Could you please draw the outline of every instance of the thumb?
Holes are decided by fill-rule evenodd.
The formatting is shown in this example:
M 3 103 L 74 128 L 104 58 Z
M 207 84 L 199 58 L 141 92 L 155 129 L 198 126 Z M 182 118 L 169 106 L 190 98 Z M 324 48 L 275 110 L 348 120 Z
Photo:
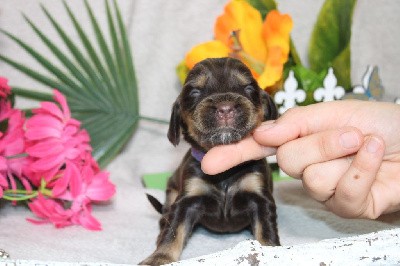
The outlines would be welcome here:
M 325 202 L 326 206 L 339 215 L 343 217 L 365 217 L 375 219 L 384 211 L 373 205 L 376 203 L 371 189 L 375 181 L 382 162 L 385 146 L 383 140 L 379 137 L 369 136 L 356 155 L 349 168 L 339 181 L 333 196 Z

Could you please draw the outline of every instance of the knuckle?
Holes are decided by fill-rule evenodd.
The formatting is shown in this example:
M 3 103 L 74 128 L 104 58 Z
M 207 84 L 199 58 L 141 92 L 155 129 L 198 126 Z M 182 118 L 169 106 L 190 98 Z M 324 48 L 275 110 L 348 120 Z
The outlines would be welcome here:
M 281 119 L 285 119 L 289 117 L 293 117 L 291 116 L 299 114 L 298 113 L 298 109 L 302 107 L 295 106 L 297 107 L 294 107 L 287 110 L 282 114 Z
M 356 157 L 352 162 L 351 166 L 354 170 L 356 172 L 355 175 L 358 175 L 362 177 L 366 175 L 370 175 L 371 172 L 374 172 L 375 168 L 375 165 L 369 162 Z
M 322 186 L 321 182 L 322 178 L 321 174 L 315 167 L 311 167 L 311 166 L 305 169 L 303 173 L 303 184 L 307 190 L 314 193 L 318 192 L 321 188 Z
M 303 169 L 297 169 L 296 164 L 296 158 L 293 157 L 293 153 L 287 148 L 287 145 L 283 145 L 277 149 L 276 156 L 277 162 L 279 166 L 285 173 L 294 178 L 298 178 L 302 176 Z
M 325 161 L 330 159 L 333 155 L 333 150 L 332 145 L 330 140 L 331 139 L 326 136 L 322 136 L 318 141 L 319 142 L 318 144 L 319 154 L 322 161 Z
M 318 201 L 323 202 L 329 199 L 334 193 L 336 188 L 334 184 L 328 180 L 329 178 L 322 169 L 316 166 L 309 166 L 304 170 L 302 179 L 304 188 L 308 193 L 313 198 Z

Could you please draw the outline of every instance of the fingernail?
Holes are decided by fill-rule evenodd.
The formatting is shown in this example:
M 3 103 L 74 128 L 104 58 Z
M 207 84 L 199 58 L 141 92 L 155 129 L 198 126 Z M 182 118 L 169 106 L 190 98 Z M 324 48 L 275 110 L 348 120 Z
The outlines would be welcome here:
M 360 143 L 359 144 L 359 139 L 356 133 L 352 131 L 348 131 L 340 135 L 340 143 L 342 146 L 343 147 L 348 149 L 358 147 Z
M 275 120 L 271 120 L 263 122 L 260 126 L 255 129 L 255 131 L 259 131 L 259 132 L 268 130 L 276 126 Z
M 366 149 L 369 153 L 376 153 L 380 147 L 381 145 L 380 141 L 376 138 L 374 137 L 370 137 L 367 144 Z

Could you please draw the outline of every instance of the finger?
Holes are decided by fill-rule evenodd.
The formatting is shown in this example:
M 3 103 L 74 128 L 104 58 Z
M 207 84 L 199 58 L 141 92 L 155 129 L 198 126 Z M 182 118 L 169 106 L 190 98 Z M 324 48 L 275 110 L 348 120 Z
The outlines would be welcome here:
M 371 193 L 371 189 L 381 165 L 384 153 L 384 143 L 381 137 L 370 136 L 365 140 L 363 147 L 359 150 L 347 171 L 339 181 L 334 195 L 325 203 L 327 207 L 340 216 L 352 218 L 355 217 L 362 217 L 375 218 L 381 214 L 374 210 L 374 200 Z
M 291 140 L 318 132 L 343 127 L 348 119 L 346 119 L 351 113 L 350 109 L 355 109 L 362 103 L 355 101 L 350 106 L 348 101 L 336 101 L 334 102 L 328 102 L 289 109 L 278 120 L 264 122 L 261 126 L 256 129 L 253 134 L 254 139 L 261 144 L 267 146 L 279 146 Z
M 214 175 L 220 173 L 229 169 L 241 163 L 251 160 L 255 160 L 263 158 L 275 154 L 276 149 L 268 147 L 263 146 L 254 141 L 253 137 L 249 137 L 239 142 L 234 144 L 218 146 L 213 148 L 207 152 L 203 159 L 201 163 L 202 170 L 207 174 Z
M 343 158 L 315 164 L 308 166 L 304 171 L 302 179 L 303 186 L 310 196 L 316 200 L 322 202 L 324 202 L 331 198 L 335 192 L 335 190 L 340 179 L 345 173 L 348 169 L 350 165 L 351 161 L 350 157 Z
M 277 161 L 282 170 L 292 177 L 299 178 L 303 175 L 304 169 L 311 165 L 336 159 L 352 154 L 358 151 L 362 144 L 363 139 L 363 135 L 358 129 L 351 127 L 347 127 L 339 129 L 328 130 L 293 140 L 286 143 L 277 149 Z

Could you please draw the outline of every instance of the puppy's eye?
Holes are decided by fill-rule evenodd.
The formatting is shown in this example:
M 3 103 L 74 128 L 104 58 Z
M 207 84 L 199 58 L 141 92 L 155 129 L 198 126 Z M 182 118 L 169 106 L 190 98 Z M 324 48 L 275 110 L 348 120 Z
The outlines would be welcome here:
M 244 89 L 247 94 L 250 94 L 254 92 L 255 90 L 255 88 L 251 85 L 249 85 L 244 88 Z
M 198 89 L 192 89 L 189 94 L 190 96 L 196 98 L 200 96 L 201 95 L 201 91 Z

